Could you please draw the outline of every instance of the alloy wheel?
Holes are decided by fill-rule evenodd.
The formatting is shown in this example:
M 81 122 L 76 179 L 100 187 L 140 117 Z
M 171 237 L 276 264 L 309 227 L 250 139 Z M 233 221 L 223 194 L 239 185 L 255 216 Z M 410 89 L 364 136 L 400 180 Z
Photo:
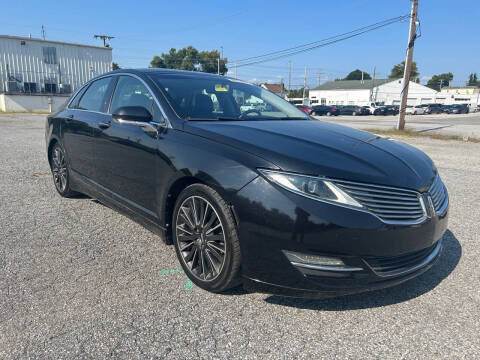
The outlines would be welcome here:
M 182 260 L 194 277 L 202 281 L 213 281 L 219 276 L 224 266 L 227 248 L 226 246 L 224 228 L 222 223 L 218 214 L 209 201 L 200 196 L 190 196 L 183 201 L 177 213 L 176 225 L 175 229 L 178 249 Z
M 53 151 L 52 158 L 52 171 L 55 185 L 57 189 L 61 192 L 65 192 L 67 184 L 67 167 L 65 158 L 64 154 L 62 150 L 59 146 L 56 146 Z

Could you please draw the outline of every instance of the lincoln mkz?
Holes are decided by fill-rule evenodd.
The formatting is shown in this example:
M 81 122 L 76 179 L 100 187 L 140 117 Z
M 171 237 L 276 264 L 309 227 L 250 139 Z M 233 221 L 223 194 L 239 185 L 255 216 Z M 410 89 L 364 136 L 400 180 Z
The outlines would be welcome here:
M 180 264 L 190 279 L 201 288 L 214 292 L 221 292 L 241 284 L 248 290 L 300 297 L 329 297 L 382 288 L 398 284 L 421 274 L 434 264 L 442 249 L 442 237 L 447 227 L 449 201 L 447 191 L 432 160 L 421 151 L 404 143 L 357 130 L 313 119 L 278 96 L 262 88 L 231 78 L 204 73 L 159 69 L 113 71 L 92 79 L 77 91 L 61 110 L 49 116 L 46 125 L 46 148 L 56 190 L 64 197 L 85 194 L 121 211 L 149 228 L 159 232 L 166 243 L 174 245 Z

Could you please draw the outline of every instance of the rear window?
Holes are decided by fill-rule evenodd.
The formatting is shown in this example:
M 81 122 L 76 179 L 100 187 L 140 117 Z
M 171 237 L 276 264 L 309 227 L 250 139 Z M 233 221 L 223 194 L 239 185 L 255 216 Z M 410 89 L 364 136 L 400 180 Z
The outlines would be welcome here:
M 107 93 L 110 87 L 112 77 L 107 77 L 92 82 L 92 83 L 84 93 L 76 107 L 77 109 L 93 111 L 101 112 L 105 112 L 107 107 L 108 100 Z

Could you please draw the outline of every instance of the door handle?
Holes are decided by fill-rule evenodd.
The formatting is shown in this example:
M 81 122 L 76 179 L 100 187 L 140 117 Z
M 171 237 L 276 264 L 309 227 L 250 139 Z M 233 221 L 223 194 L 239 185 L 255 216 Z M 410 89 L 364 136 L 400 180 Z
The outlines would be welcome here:
M 111 122 L 100 122 L 98 125 L 99 128 L 102 129 L 106 129 L 110 127 L 111 126 Z
M 68 122 L 72 121 L 74 119 L 74 115 L 73 114 L 69 114 L 71 115 L 66 116 L 65 120 Z

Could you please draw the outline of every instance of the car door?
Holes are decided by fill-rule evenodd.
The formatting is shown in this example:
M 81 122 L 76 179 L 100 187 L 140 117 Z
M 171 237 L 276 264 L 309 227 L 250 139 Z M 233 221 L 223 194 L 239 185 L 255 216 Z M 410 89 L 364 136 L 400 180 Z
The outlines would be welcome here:
M 107 127 L 99 127 L 95 129 L 95 144 L 94 151 L 97 181 L 109 194 L 128 206 L 140 211 L 152 218 L 156 218 L 156 202 L 157 152 L 157 143 L 159 135 L 154 126 L 150 127 L 145 127 L 129 124 L 122 124 L 112 119 L 111 114 L 121 107 L 128 106 L 141 106 L 145 108 L 152 114 L 152 118 L 155 123 L 164 124 L 164 119 L 150 91 L 140 79 L 129 75 L 120 75 L 118 79 L 112 97 Z
M 112 77 L 106 77 L 93 81 L 78 93 L 69 105 L 65 111 L 62 126 L 62 132 L 63 142 L 69 162 L 71 170 L 87 178 L 93 178 L 95 173 L 94 169 L 93 152 L 94 143 L 93 130 L 96 125 L 104 115 L 101 111 L 106 111 L 106 107 L 109 99 L 108 94 L 112 84 Z

